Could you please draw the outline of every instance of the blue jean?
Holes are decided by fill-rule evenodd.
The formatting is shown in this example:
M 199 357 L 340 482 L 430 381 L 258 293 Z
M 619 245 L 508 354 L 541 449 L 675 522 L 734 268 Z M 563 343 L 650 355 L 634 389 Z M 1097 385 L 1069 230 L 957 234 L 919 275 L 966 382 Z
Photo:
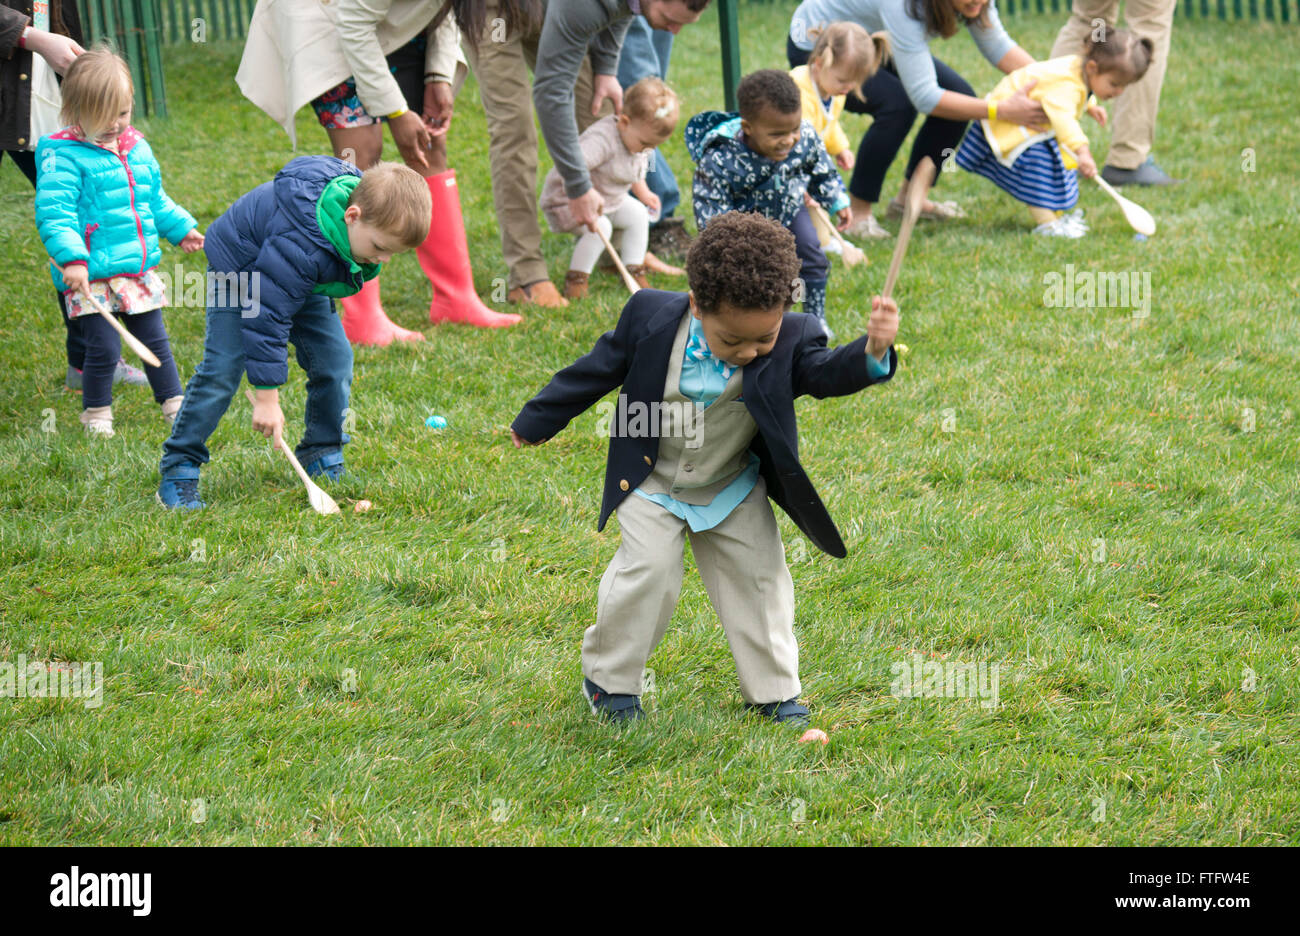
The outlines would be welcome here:
M 200 469 L 210 458 L 206 443 L 226 411 L 243 378 L 245 364 L 240 306 L 208 308 L 203 359 L 189 382 L 169 438 L 164 443 L 160 470 L 163 478 L 198 478 Z M 294 452 L 304 465 L 330 452 L 338 452 L 351 439 L 343 430 L 344 413 L 349 403 L 353 359 L 352 350 L 330 298 L 313 294 L 294 315 L 288 337 L 295 350 L 297 361 L 307 374 L 305 418 L 305 432 Z
M 666 80 L 673 42 L 673 34 L 665 30 L 653 30 L 643 16 L 634 16 L 631 20 L 624 40 L 618 66 L 617 78 L 624 90 L 648 75 Z M 672 170 L 660 150 L 656 149 L 654 160 L 646 179 L 648 187 L 661 201 L 660 219 L 670 218 L 680 203 L 680 190 Z

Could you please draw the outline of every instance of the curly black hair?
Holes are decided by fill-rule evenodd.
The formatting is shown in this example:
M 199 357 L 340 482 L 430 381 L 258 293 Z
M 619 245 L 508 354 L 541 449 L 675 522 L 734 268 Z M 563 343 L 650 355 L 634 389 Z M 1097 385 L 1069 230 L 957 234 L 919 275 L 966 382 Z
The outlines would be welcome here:
M 801 265 L 793 235 L 783 226 L 761 214 L 732 211 L 713 218 L 689 249 L 686 261 L 688 281 L 698 309 L 705 314 L 716 313 L 724 300 L 736 309 L 769 311 L 777 306 L 789 311 L 794 301 L 794 290 Z
M 765 107 L 770 107 L 782 115 L 802 111 L 801 93 L 788 72 L 775 69 L 764 69 L 747 74 L 739 84 L 736 92 L 740 116 L 747 120 L 757 119 Z

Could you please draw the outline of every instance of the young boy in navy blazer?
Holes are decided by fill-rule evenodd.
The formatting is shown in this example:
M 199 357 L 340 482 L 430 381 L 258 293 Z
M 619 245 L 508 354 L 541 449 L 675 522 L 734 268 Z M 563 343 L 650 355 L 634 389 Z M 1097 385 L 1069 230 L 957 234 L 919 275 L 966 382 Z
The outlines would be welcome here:
M 795 397 L 847 395 L 894 376 L 898 310 L 893 300 L 873 297 L 867 335 L 830 351 L 816 318 L 789 312 L 800 260 L 790 231 L 761 215 L 732 212 L 715 218 L 692 246 L 687 259 L 690 294 L 641 289 L 626 305 L 615 329 L 603 335 L 589 353 L 557 374 L 521 411 L 511 426 L 514 445 L 544 443 L 611 390 L 622 385 L 611 435 L 599 530 L 617 509 L 623 541 L 600 582 L 596 623 L 586 630 L 583 646 L 583 691 L 595 713 L 616 721 L 644 717 L 639 701 L 646 662 L 663 636 L 677 602 L 683 575 L 683 547 L 687 536 L 707 592 L 726 632 L 745 702 L 778 721 L 807 725 L 809 710 L 799 702 L 798 653 L 793 630 L 793 585 L 769 497 L 777 502 L 817 547 L 838 558 L 846 555 L 845 545 L 798 459 Z

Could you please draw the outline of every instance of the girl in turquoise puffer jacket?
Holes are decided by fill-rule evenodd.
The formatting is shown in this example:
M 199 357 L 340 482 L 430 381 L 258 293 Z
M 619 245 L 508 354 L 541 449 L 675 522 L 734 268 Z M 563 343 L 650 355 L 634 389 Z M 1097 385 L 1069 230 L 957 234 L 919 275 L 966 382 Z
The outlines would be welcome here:
M 181 406 L 182 390 L 161 314 L 168 302 L 164 283 L 154 270 L 160 261 L 159 232 L 190 254 L 202 248 L 204 239 L 192 217 L 165 195 L 159 166 L 143 137 L 130 124 L 134 88 L 127 63 L 107 49 L 96 49 L 80 55 L 68 70 L 62 88 L 64 129 L 41 138 L 37 148 L 37 189 L 35 208 L 38 231 L 51 260 L 51 274 L 56 287 L 64 293 L 69 318 L 78 318 L 87 347 L 83 376 L 83 426 L 92 433 L 113 436 L 111 380 L 121 351 L 119 334 L 100 315 L 90 314 L 103 307 L 122 318 L 128 330 L 157 356 L 161 366 L 144 369 L 164 417 L 170 423 Z

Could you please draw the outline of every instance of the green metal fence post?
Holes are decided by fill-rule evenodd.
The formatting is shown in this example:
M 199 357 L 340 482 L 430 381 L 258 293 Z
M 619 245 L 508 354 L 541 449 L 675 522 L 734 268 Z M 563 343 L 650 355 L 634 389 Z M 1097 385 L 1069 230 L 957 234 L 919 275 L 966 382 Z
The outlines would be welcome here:
M 161 57 L 162 35 L 158 20 L 156 4 L 159 0 L 140 0 L 142 11 L 142 21 L 144 44 L 147 51 L 147 64 L 150 86 L 150 95 L 154 116 L 167 117 L 167 109 Z
M 739 83 L 741 71 L 737 4 L 736 0 L 720 0 L 718 7 L 723 70 L 724 105 L 726 110 L 733 111 L 737 109 L 736 96 L 736 87 Z

